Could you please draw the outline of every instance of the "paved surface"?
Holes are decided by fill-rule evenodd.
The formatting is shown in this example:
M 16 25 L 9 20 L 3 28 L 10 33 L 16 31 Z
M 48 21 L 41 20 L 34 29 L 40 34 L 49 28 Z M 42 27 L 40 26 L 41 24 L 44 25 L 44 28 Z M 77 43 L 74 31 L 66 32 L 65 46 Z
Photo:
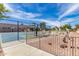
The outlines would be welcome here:
M 14 45 L 10 47 L 3 48 L 4 54 L 6 56 L 53 56 L 53 55 L 38 49 L 25 44 L 26 43 L 22 43 L 20 44 Z

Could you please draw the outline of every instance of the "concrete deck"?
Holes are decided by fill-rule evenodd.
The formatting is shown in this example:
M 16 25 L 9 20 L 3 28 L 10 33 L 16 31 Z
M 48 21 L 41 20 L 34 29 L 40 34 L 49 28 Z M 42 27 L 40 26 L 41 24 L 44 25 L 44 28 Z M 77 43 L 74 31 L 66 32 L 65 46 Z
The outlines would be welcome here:
M 38 49 L 25 44 L 26 43 L 19 43 L 21 44 L 14 45 L 9 47 L 3 48 L 4 54 L 6 56 L 55 56 L 53 55 Z

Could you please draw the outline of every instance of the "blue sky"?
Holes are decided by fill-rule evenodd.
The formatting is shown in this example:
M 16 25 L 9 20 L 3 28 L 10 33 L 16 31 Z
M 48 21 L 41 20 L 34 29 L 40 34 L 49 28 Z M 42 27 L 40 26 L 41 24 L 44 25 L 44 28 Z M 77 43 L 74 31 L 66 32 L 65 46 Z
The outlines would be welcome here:
M 58 26 L 58 27 L 64 24 L 71 24 L 73 26 L 77 24 L 79 24 L 79 4 L 75 3 L 77 4 L 73 3 L 75 4 L 71 3 L 5 3 L 4 6 L 8 9 L 12 11 L 8 13 L 6 13 L 4 14 L 11 17 L 8 19 L 7 18 L 7 21 L 4 20 L 0 21 L 2 22 L 9 23 L 17 23 L 14 21 L 20 21 L 21 23 L 30 24 L 33 22 L 38 23 L 42 22 L 46 22 L 47 25 L 52 26 Z M 8 20 L 9 20 L 10 20 L 9 22 Z

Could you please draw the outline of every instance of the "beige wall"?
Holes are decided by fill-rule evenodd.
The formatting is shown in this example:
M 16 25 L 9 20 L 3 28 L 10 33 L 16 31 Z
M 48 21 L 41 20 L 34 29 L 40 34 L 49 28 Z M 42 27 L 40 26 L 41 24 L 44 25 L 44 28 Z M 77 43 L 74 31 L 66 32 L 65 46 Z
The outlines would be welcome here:
M 17 25 L 13 24 L 8 24 L 0 23 L 0 32 L 11 32 L 12 31 L 16 32 L 17 30 Z M 25 25 L 19 25 L 19 31 L 24 31 L 28 29 L 29 27 Z

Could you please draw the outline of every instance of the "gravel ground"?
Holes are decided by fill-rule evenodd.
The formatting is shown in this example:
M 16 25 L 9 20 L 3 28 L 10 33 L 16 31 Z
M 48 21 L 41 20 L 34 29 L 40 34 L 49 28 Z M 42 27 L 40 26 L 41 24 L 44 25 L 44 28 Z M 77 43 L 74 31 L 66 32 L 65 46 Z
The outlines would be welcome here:
M 61 34 L 56 33 L 58 34 L 48 36 L 48 37 L 37 38 L 33 39 L 29 40 L 31 39 L 27 40 L 27 44 L 31 45 L 32 46 L 45 51 L 55 55 L 68 56 L 79 56 L 79 34 L 74 32 L 72 32 L 68 35 L 70 36 L 70 41 L 67 37 L 66 39 L 67 43 L 64 43 L 63 40 L 64 36 L 66 35 L 61 33 Z

